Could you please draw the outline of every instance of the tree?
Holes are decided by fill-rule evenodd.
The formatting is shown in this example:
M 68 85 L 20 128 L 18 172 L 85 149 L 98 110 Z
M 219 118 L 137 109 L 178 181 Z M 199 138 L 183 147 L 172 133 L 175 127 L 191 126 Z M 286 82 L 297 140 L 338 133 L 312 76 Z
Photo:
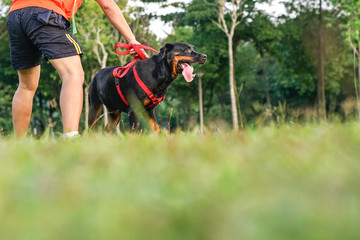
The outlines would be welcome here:
M 271 118 L 272 106 L 272 97 L 270 92 L 271 88 L 271 76 L 272 66 L 276 61 L 274 57 L 275 46 L 281 39 L 283 35 L 271 20 L 269 16 L 262 12 L 258 12 L 253 16 L 252 20 L 245 28 L 242 32 L 246 40 L 252 43 L 260 55 L 261 59 L 261 64 L 257 70 L 259 75 L 260 79 L 255 79 L 258 84 L 257 89 L 262 91 L 262 95 L 265 95 L 266 101 L 267 110 L 270 114 Z
M 278 25 L 278 29 L 282 32 L 282 36 L 276 45 L 275 56 L 280 66 L 278 74 L 279 80 L 272 90 L 276 92 L 274 100 L 286 100 L 289 107 L 294 108 L 304 107 L 317 109 L 318 101 L 317 87 L 319 63 L 319 17 L 318 6 L 314 0 L 314 5 L 302 5 L 288 6 L 288 10 L 292 17 L 282 16 L 282 23 Z M 348 49 L 343 42 L 343 37 L 339 33 L 339 26 L 342 20 L 337 17 L 338 13 L 337 9 L 323 8 L 323 22 L 322 27 L 324 63 L 324 79 L 326 79 L 324 86 L 327 111 L 338 109 L 340 108 L 340 103 L 344 98 L 345 90 L 347 95 L 353 95 L 347 90 L 349 69 L 349 61 Z M 319 116 L 315 110 L 314 118 Z
M 316 12 L 316 8 L 318 10 L 317 12 L 318 18 L 317 23 L 318 27 L 317 31 L 318 33 L 316 37 L 317 39 L 317 111 L 318 119 L 322 121 L 326 121 L 326 108 L 325 87 L 325 83 L 324 48 L 324 12 L 323 8 L 325 3 L 328 5 L 331 3 L 327 0 L 311 0 L 303 1 L 293 0 L 291 3 L 287 4 L 289 10 L 298 14 L 302 12 L 311 11 Z
M 213 23 L 220 29 L 224 32 L 227 38 L 228 45 L 229 63 L 229 74 L 230 90 L 231 102 L 232 122 L 234 131 L 239 131 L 238 109 L 237 105 L 236 88 L 235 76 L 234 59 L 233 43 L 235 31 L 236 27 L 240 24 L 243 19 L 242 5 L 243 6 L 247 0 L 231 0 L 231 5 L 225 0 L 215 0 L 213 3 L 206 0 L 203 1 L 208 4 L 213 6 L 218 9 L 218 21 L 213 20 Z M 228 22 L 226 19 L 226 14 L 229 13 L 230 17 L 230 27 L 228 27 Z
M 317 110 L 318 108 L 318 116 L 319 120 L 325 121 L 326 119 L 326 106 L 325 93 L 324 64 L 324 45 L 323 26 L 324 22 L 323 17 L 323 8 L 322 10 L 323 5 L 323 1 L 319 0 L 319 25 L 318 46 L 318 76 L 317 89 L 318 105 Z
M 360 75 L 360 10 L 359 12 L 360 6 L 360 1 L 356 0 L 331 0 L 331 2 L 339 8 L 345 17 L 345 21 L 343 25 L 342 23 L 343 32 L 346 38 L 346 42 L 350 45 L 354 54 L 354 57 L 357 57 L 358 71 L 357 76 L 358 80 L 354 82 L 357 100 L 357 104 L 358 118 L 360 121 L 360 102 L 359 97 Z M 353 65 L 356 65 L 355 60 Z M 355 74 L 355 80 L 356 78 L 356 72 Z

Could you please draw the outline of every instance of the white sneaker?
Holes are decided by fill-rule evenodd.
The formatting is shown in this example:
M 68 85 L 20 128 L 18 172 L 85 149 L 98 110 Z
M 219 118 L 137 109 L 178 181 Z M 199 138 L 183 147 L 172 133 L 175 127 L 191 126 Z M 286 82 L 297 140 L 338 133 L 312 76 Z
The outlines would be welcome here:
M 74 131 L 70 132 L 63 134 L 63 138 L 64 140 L 68 139 L 72 139 L 76 138 L 80 136 L 78 131 Z

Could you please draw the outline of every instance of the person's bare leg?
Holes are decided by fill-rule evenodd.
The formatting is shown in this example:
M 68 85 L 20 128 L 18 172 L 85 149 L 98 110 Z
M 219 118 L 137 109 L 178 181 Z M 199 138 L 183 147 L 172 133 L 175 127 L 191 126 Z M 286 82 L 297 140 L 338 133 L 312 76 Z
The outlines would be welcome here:
M 58 59 L 54 59 L 50 61 L 57 71 L 62 81 L 62 86 L 60 96 L 60 105 L 62 116 L 63 126 L 63 130 L 64 134 L 78 131 L 80 118 L 82 110 L 83 102 L 83 92 L 84 74 L 79 55 Z
M 12 103 L 12 118 L 14 130 L 16 137 L 21 137 L 27 132 L 29 125 L 31 117 L 33 102 L 33 98 L 35 94 L 36 90 L 38 86 L 40 75 L 40 64 L 38 66 L 28 69 L 18 71 L 19 81 L 19 85 L 14 95 Z

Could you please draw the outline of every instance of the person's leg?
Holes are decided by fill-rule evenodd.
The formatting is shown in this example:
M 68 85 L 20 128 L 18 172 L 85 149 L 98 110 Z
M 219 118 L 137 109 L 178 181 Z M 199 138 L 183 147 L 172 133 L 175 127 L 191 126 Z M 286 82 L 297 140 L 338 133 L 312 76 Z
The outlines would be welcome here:
M 63 130 L 64 134 L 78 131 L 80 118 L 82 110 L 83 102 L 83 92 L 84 74 L 79 55 L 57 59 L 49 60 L 58 72 L 60 77 L 62 81 L 62 86 L 60 96 L 60 106 L 62 115 L 63 125 Z
M 40 65 L 32 68 L 22 70 L 18 70 L 19 81 L 19 85 L 17 90 L 14 95 L 12 103 L 12 117 L 14 130 L 17 137 L 23 136 L 27 131 L 30 121 L 32 110 L 33 100 L 36 90 L 38 86 L 40 74 Z

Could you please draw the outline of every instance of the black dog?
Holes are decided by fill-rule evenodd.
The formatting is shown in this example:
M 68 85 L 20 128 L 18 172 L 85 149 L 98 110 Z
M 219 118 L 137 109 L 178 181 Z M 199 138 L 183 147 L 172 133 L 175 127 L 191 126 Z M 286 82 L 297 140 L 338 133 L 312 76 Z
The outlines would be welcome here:
M 154 109 L 165 96 L 169 86 L 179 74 L 183 74 L 186 81 L 191 82 L 196 75 L 192 74 L 193 69 L 188 63 L 204 64 L 206 60 L 207 55 L 196 52 L 194 46 L 186 43 L 168 43 L 160 49 L 160 53 L 150 58 L 144 60 L 138 61 L 134 68 L 130 68 L 128 72 L 124 77 L 117 79 L 114 77 L 113 72 L 117 67 L 115 66 L 102 69 L 96 74 L 92 81 L 89 91 L 89 118 L 88 123 L 93 129 L 99 114 L 103 103 L 109 111 L 109 123 L 106 128 L 107 131 L 111 132 L 119 122 L 121 112 L 127 112 L 129 117 L 129 122 L 132 129 L 137 129 L 140 124 L 133 110 L 131 99 L 135 98 L 136 102 L 140 103 L 148 114 L 151 128 L 157 132 L 160 132 L 154 113 Z M 142 87 L 138 79 L 146 86 Z M 118 86 L 115 85 L 118 80 Z M 148 87 L 148 92 L 145 91 Z

